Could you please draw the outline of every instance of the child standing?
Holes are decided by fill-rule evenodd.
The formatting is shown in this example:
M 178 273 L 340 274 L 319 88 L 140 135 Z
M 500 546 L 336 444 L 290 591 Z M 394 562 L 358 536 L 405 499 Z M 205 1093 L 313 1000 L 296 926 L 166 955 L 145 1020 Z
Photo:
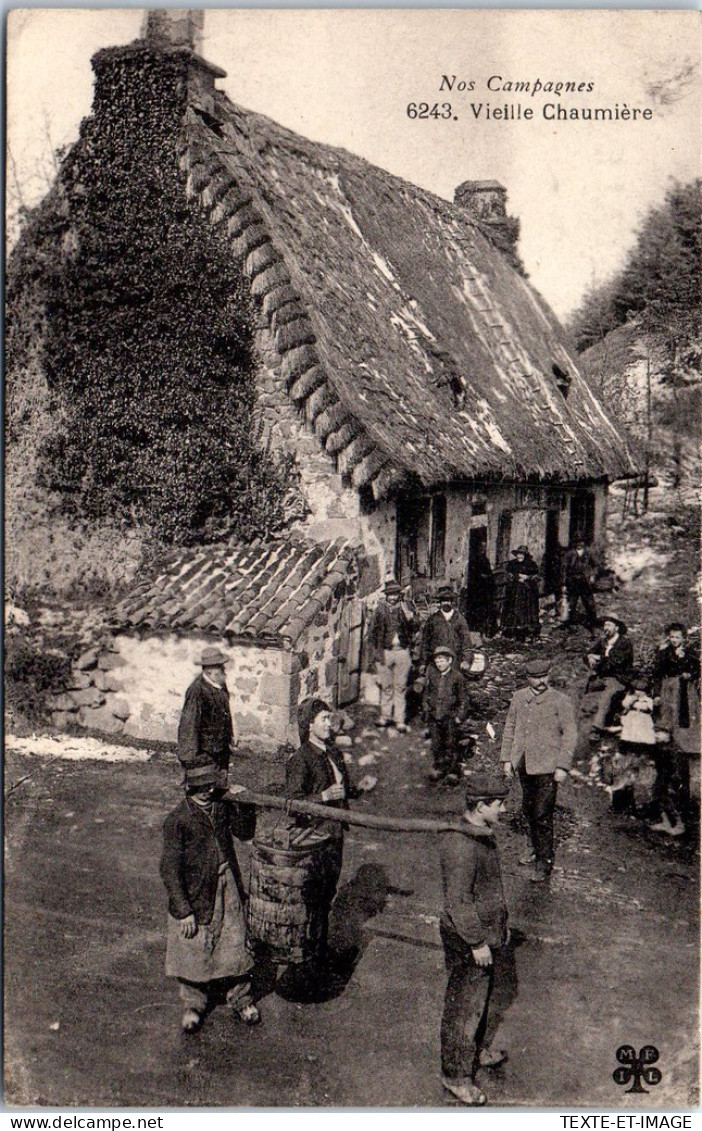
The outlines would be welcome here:
M 250 977 L 253 961 L 245 946 L 244 893 L 233 838 L 250 839 L 254 833 L 255 811 L 249 806 L 215 800 L 218 770 L 214 764 L 190 767 L 186 770 L 185 799 L 165 820 L 160 871 L 168 896 L 168 927 L 166 961 L 166 975 L 178 979 L 184 1011 L 181 1022 L 184 1032 L 194 1032 L 200 1027 L 214 991 L 219 987 L 225 996 L 227 1004 L 244 1023 L 253 1026 L 262 1018 L 252 999 Z
M 458 727 L 465 719 L 467 711 L 467 702 L 465 682 L 461 674 L 454 667 L 454 652 L 449 646 L 441 645 L 434 650 L 433 661 L 427 671 L 423 705 L 425 717 L 430 733 L 433 768 L 428 775 L 431 781 L 443 780 L 447 785 L 456 785 L 460 782 L 458 745 Z

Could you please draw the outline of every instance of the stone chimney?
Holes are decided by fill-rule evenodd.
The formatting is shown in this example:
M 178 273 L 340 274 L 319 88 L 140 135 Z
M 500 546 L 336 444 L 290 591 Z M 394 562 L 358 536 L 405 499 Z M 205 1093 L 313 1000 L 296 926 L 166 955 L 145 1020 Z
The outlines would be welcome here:
M 506 217 L 506 200 L 507 190 L 498 181 L 492 180 L 473 181 L 469 180 L 462 183 L 454 190 L 454 203 L 460 206 L 480 220 L 486 220 L 490 222 L 498 222 Z
M 460 184 L 454 191 L 454 203 L 465 210 L 478 224 L 491 241 L 508 259 L 513 266 L 523 274 L 524 269 L 517 251 L 520 224 L 518 219 L 507 214 L 506 205 L 507 189 L 496 180 L 468 180 Z
M 150 46 L 158 50 L 177 49 L 189 49 L 201 55 L 202 51 L 205 13 L 202 9 L 191 10 L 183 9 L 154 9 L 146 12 L 142 28 L 142 36 Z
M 226 77 L 225 71 L 201 57 L 205 10 L 175 9 L 155 9 L 146 11 L 139 39 L 124 47 L 108 48 L 98 52 L 92 60 L 96 81 L 93 109 L 95 113 L 102 111 L 130 121 L 134 114 L 143 116 L 148 112 L 163 119 L 169 113 L 180 119 L 188 106 L 200 113 L 215 129 L 221 117 L 217 102 L 215 80 Z

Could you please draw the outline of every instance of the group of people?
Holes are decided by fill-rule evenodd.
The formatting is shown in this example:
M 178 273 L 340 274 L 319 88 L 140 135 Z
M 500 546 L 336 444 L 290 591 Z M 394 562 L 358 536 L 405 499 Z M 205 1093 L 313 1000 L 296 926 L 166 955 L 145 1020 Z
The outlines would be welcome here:
M 417 657 L 417 680 L 415 685 L 422 695 L 422 711 L 430 739 L 433 768 L 430 775 L 432 781 L 455 785 L 459 784 L 459 728 L 467 718 L 469 707 L 465 676 L 470 672 L 474 657 L 471 634 L 466 620 L 456 606 L 456 597 L 452 587 L 445 584 L 437 590 L 438 609 L 427 618 L 422 628 Z M 413 646 L 418 624 L 413 607 L 403 600 L 401 587 L 394 579 L 385 584 L 384 598 L 377 605 L 370 632 L 370 669 L 375 675 L 379 688 L 379 713 L 377 724 L 381 728 L 392 726 L 400 733 L 406 732 L 408 677 L 413 664 Z
M 603 637 L 586 657 L 591 672 L 585 692 L 595 696 L 595 707 L 591 722 L 591 740 L 597 744 L 604 735 L 617 736 L 620 766 L 625 760 L 631 782 L 636 779 L 637 768 L 650 758 L 656 767 L 653 830 L 678 837 L 686 831 L 686 816 L 690 802 L 690 757 L 700 753 L 700 653 L 681 622 L 672 622 L 665 627 L 665 638 L 658 648 L 649 675 L 635 666 L 634 648 L 625 623 L 612 613 L 603 617 Z
M 526 663 L 526 684 L 512 695 L 502 736 L 500 772 L 474 772 L 463 778 L 466 793 L 459 827 L 438 833 L 444 902 L 439 925 L 448 976 L 441 1027 L 442 1082 L 446 1089 L 467 1105 L 484 1105 L 486 1096 L 475 1080 L 479 1070 L 500 1064 L 508 1054 L 492 1045 L 495 1015 L 489 1007 L 510 964 L 510 940 L 495 832 L 514 778 L 519 781 L 528 833 L 525 850 L 519 861 L 534 884 L 547 884 L 554 865 L 554 819 L 558 787 L 570 771 L 578 740 L 578 722 L 572 698 L 550 685 L 551 661 L 538 657 Z M 237 799 L 240 787 L 228 787 L 229 761 L 237 743 L 225 678 L 226 655 L 210 647 L 201 656 L 201 672 L 187 690 L 178 732 L 178 754 L 184 770 L 185 799 L 165 820 L 161 873 L 168 896 L 167 974 L 178 980 L 183 1007 L 182 1029 L 189 1033 L 199 1028 L 211 1004 L 220 996 L 243 1023 L 254 1026 L 262 1019 L 250 986 L 254 961 L 248 944 L 244 912 L 246 896 L 237 861 L 236 841 L 254 836 L 255 809 Z M 656 710 L 655 730 L 669 732 L 670 740 L 685 748 L 699 732 L 699 656 L 680 623 L 670 624 L 656 658 L 652 687 L 645 687 L 633 667 L 634 648 L 621 618 L 606 614 L 601 638 L 587 652 L 591 694 L 597 696 L 591 734 L 600 735 L 610 729 L 613 709 L 621 712 L 621 741 L 636 746 L 650 730 L 640 722 Z M 456 737 L 470 710 L 465 678 L 474 660 L 470 632 L 450 586 L 439 589 L 439 608 L 423 624 L 418 652 L 424 711 L 433 757 L 432 781 L 460 782 Z M 300 744 L 287 760 L 285 794 L 290 800 L 308 800 L 328 809 L 346 809 L 359 792 L 333 739 L 331 709 L 323 699 L 310 698 L 297 709 Z M 398 584 L 390 580 L 374 618 L 370 635 L 373 667 L 380 687 L 379 726 L 406 730 L 406 691 L 417 621 Z M 342 869 L 344 822 L 309 816 L 293 819 L 324 834 L 322 911 L 323 926 L 320 944 L 305 972 L 308 978 L 318 977 L 325 961 L 328 918 Z M 670 820 L 680 774 L 669 757 L 661 800 L 662 822 Z M 575 585 L 570 593 L 592 611 L 584 589 Z
M 496 609 L 496 590 L 494 574 L 484 547 L 479 545 L 471 567 L 467 597 L 468 607 L 468 620 L 471 630 L 489 638 L 498 632 L 498 610 L 501 636 L 523 642 L 537 640 L 540 634 L 539 594 L 540 588 L 540 570 L 527 545 L 522 544 L 512 549 L 504 570 L 504 588 L 500 610 Z M 578 536 L 570 549 L 561 551 L 557 570 L 556 595 L 560 599 L 562 624 L 567 628 L 575 623 L 582 605 L 585 626 L 594 636 L 598 622 L 594 589 L 598 571 L 598 562 L 583 538 Z

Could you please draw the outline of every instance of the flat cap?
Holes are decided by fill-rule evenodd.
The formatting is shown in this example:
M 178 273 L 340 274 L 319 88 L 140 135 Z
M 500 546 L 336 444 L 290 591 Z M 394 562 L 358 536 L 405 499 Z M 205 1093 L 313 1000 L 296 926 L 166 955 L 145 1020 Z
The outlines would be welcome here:
M 445 645 L 439 645 L 434 651 L 433 655 L 435 657 L 439 655 L 443 655 L 448 656 L 454 659 L 455 653 L 449 646 Z
M 509 782 L 502 776 L 487 772 L 476 772 L 467 776 L 465 797 L 467 802 L 474 802 L 478 800 L 492 800 L 498 798 L 502 799 L 508 796 L 510 789 Z
M 184 784 L 189 788 L 213 785 L 218 783 L 220 776 L 218 768 L 212 763 L 201 765 L 189 766 L 185 768 Z
M 526 672 L 528 676 L 536 677 L 545 675 L 549 673 L 551 666 L 551 661 L 543 658 L 536 658 L 527 662 L 526 667 Z

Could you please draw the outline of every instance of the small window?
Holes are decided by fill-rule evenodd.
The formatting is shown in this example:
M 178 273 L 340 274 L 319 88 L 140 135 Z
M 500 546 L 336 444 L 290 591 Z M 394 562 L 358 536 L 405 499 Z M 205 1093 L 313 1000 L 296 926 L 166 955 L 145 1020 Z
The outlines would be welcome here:
M 431 517 L 430 552 L 430 573 L 432 579 L 444 577 L 445 565 L 445 551 L 447 516 L 447 501 L 445 495 L 437 495 L 432 498 Z
M 552 371 L 556 380 L 556 384 L 564 398 L 567 399 L 571 387 L 572 379 L 570 375 L 554 363 L 552 366 Z

